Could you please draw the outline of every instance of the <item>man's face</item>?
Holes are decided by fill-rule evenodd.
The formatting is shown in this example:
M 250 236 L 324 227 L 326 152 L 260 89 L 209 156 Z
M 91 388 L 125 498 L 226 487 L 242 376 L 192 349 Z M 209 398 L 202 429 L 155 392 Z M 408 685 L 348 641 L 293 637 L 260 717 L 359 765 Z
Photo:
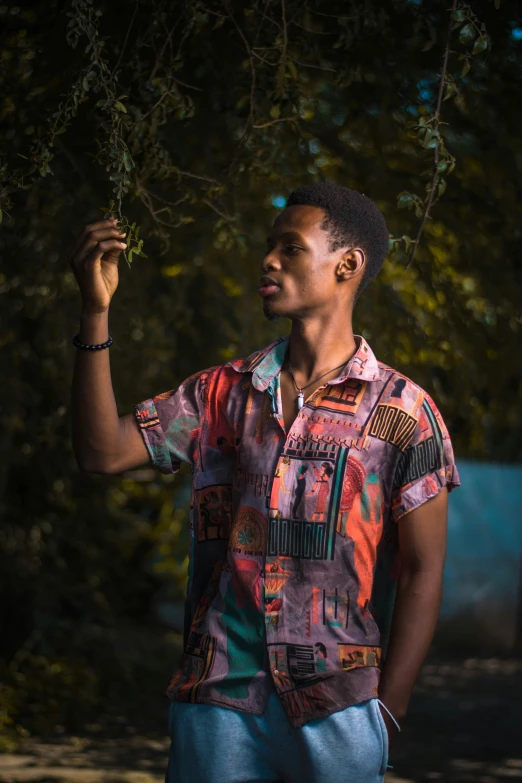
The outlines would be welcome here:
M 347 249 L 341 249 L 332 253 L 329 248 L 330 236 L 321 226 L 325 216 L 324 210 L 314 206 L 297 205 L 286 208 L 275 220 L 272 231 L 267 241 L 267 252 L 262 265 L 262 274 L 275 282 L 277 287 L 271 286 L 269 282 L 259 290 L 263 298 L 263 312 L 270 321 L 282 317 L 305 317 L 311 314 L 327 313 L 334 306 L 347 306 L 350 285 L 339 285 L 336 270 Z

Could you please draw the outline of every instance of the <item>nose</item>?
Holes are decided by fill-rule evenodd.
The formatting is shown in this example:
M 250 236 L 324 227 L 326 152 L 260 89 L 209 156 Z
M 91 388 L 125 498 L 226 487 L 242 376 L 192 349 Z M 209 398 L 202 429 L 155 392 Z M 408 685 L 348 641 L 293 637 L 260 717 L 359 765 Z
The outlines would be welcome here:
M 271 270 L 281 270 L 281 264 L 277 256 L 275 249 L 274 249 L 267 252 L 262 262 L 262 269 L 263 273 L 267 274 Z

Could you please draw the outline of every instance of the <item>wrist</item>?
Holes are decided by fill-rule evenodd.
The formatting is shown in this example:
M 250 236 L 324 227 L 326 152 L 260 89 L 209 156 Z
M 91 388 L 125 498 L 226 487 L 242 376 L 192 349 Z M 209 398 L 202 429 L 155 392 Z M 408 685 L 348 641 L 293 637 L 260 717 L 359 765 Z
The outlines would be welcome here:
M 97 312 L 87 310 L 83 310 L 80 317 L 80 326 L 78 334 L 80 342 L 87 344 L 99 344 L 105 342 L 108 338 L 108 310 Z
M 109 308 L 97 309 L 88 305 L 84 305 L 81 310 L 80 317 L 81 320 L 86 319 L 99 319 L 108 318 Z

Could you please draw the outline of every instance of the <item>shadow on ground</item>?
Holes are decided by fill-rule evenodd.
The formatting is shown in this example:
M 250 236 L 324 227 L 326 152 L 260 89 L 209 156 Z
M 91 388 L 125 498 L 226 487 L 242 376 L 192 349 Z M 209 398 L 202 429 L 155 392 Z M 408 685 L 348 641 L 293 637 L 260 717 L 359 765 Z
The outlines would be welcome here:
M 485 658 L 451 659 L 431 658 L 424 667 L 418 682 L 407 719 L 393 753 L 394 774 L 388 775 L 389 781 L 414 781 L 420 783 L 439 780 L 445 783 L 504 783 L 508 781 L 522 781 L 522 659 Z
M 394 771 L 387 774 L 386 783 L 425 783 L 438 780 L 447 783 L 503 783 L 522 780 L 522 659 L 472 658 L 453 659 L 439 657 L 430 659 L 422 670 L 411 705 L 410 712 L 393 753 Z M 0 755 L 0 782 L 5 783 L 124 783 L 163 783 L 168 749 L 168 740 L 162 727 L 166 722 L 167 706 L 162 702 L 158 707 L 158 724 L 144 727 L 136 715 L 132 721 L 126 716 L 120 719 L 121 730 L 108 732 L 92 729 L 83 736 L 52 737 L 46 740 L 33 738 L 24 742 L 17 753 Z

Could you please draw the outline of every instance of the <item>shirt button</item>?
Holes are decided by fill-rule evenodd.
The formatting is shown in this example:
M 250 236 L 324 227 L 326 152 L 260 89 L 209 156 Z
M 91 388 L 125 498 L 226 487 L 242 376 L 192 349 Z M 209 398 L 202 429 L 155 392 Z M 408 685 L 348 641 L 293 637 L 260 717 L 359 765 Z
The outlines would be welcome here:
M 279 670 L 277 669 L 275 669 L 274 672 L 275 675 L 279 675 Z

